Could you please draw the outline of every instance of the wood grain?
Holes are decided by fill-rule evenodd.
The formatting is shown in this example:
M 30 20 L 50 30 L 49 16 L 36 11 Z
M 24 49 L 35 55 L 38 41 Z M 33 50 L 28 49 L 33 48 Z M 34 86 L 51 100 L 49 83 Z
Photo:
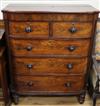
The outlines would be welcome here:
M 26 37 L 29 36 L 27 37 L 31 36 L 34 37 L 34 36 L 38 37 L 36 36 L 41 36 L 39 37 L 43 36 L 47 37 L 49 33 L 49 26 L 47 22 L 10 22 L 9 25 L 10 30 L 9 30 L 11 35 L 16 36 L 20 36 L 18 35 Z M 31 31 L 30 32 L 26 32 L 26 29 L 30 27 L 31 29 Z
M 84 56 L 88 56 L 88 49 L 90 45 L 90 40 L 73 40 L 75 41 L 71 40 L 66 41 L 62 40 L 21 40 L 17 39 L 19 40 L 15 39 L 17 40 L 13 39 L 13 41 L 11 38 L 10 43 L 11 46 L 10 47 L 12 55 L 24 56 L 28 55 L 26 56 L 31 56 L 36 54 L 39 55 L 48 55 L 46 54 L 54 55 L 67 55 L 71 56 L 73 55 L 76 56 L 74 55 L 78 56 L 76 55 Z M 75 49 L 71 51 L 70 49 L 69 51 L 69 49 L 72 45 Z M 29 46 L 31 49 L 32 50 L 28 50 Z
M 82 22 L 83 20 L 83 22 L 88 21 L 92 21 L 93 19 L 93 15 L 91 14 L 70 14 L 72 13 L 68 14 L 70 13 L 62 14 L 64 13 L 60 14 L 56 13 L 57 14 L 52 13 L 48 14 L 47 12 L 47 14 L 43 13 L 41 14 L 37 13 L 39 14 L 31 13 L 26 14 L 28 13 L 25 14 L 21 13 L 18 14 L 17 12 L 17 14 L 13 13 L 9 13 L 9 20 L 16 21 L 70 21 L 75 22 L 73 21 L 78 21 Z M 6 18 L 7 18 L 6 14 L 5 17 Z
M 77 22 L 75 23 L 73 22 L 69 23 L 71 22 L 65 23 L 67 22 L 62 22 L 58 23 L 60 22 L 56 22 L 54 23 L 53 24 L 53 36 L 55 36 L 61 38 L 87 38 L 92 36 L 92 23 L 83 23 Z M 72 28 L 76 28 L 77 31 L 72 33 L 71 31 L 70 33 L 70 29 Z
M 60 6 L 49 6 L 45 5 L 41 6 L 36 6 L 30 5 L 32 6 L 18 5 L 8 5 L 3 11 L 3 15 L 5 23 L 7 43 L 8 45 L 8 51 L 11 74 L 12 79 L 11 86 L 11 91 L 15 102 L 18 103 L 18 97 L 17 93 L 18 93 L 22 96 L 23 95 L 39 95 L 41 94 L 46 95 L 44 94 L 51 95 L 70 95 L 77 96 L 78 98 L 79 103 L 83 103 L 84 102 L 88 76 L 88 72 L 86 71 L 90 71 L 91 65 L 92 45 L 95 33 L 95 27 L 99 11 L 96 9 L 90 6 L 82 6 L 84 5 L 76 6 L 71 6 L 71 5 L 67 7 L 66 5 Z M 75 70 L 73 70 L 74 74 L 70 73 L 62 75 L 58 69 L 62 70 L 62 67 L 65 74 L 65 64 L 70 62 L 76 63 L 79 65 L 74 65 L 73 67 L 75 66 Z M 32 66 L 32 71 L 31 75 L 26 72 L 26 65 L 28 61 L 29 63 L 27 64 L 35 63 L 33 67 Z M 45 73 L 46 72 L 50 73 L 50 71 L 51 71 L 57 74 L 55 75 L 49 75 L 46 73 L 45 75 L 41 74 L 42 75 L 36 75 L 36 73 L 40 72 L 40 71 Z M 81 74 L 83 75 L 79 75 L 82 71 L 83 68 L 85 70 L 86 67 L 88 69 Z M 35 74 L 33 74 L 33 68 L 37 69 Z M 84 57 L 82 56 L 87 57 L 88 61 L 81 58 Z M 17 67 L 16 63 L 17 64 L 22 64 Z M 28 31 L 27 33 L 26 29 L 27 27 Z M 19 59 L 15 57 L 19 57 L 21 59 Z M 42 56 L 41 58 L 37 56 Z M 79 58 L 83 60 L 78 60 Z M 22 65 L 25 64 L 25 67 Z M 20 75 L 16 74 L 20 73 Z M 31 67 L 31 64 L 30 66 L 27 67 Z M 71 47 L 71 49 L 68 48 Z M 77 69 L 80 68 L 80 70 Z M 73 48 L 74 45 L 74 50 Z M 56 59 L 53 58 L 55 57 Z M 12 64 L 15 63 L 14 65 Z M 20 70 L 21 72 L 18 71 Z M 24 74 L 26 73 L 27 75 Z
M 20 93 L 27 92 L 33 92 L 31 91 L 35 92 L 33 91 L 44 92 L 49 92 L 47 93 L 52 92 L 63 92 L 61 93 L 68 92 L 72 92 L 82 90 L 82 89 L 84 85 L 84 77 L 81 76 L 77 77 L 79 76 L 75 77 L 76 76 L 72 77 L 74 76 L 58 77 L 60 76 L 56 77 L 58 76 L 55 77 L 51 76 L 41 77 L 37 76 L 39 77 L 35 76 L 34 77 L 32 76 L 17 76 L 13 79 L 15 79 L 15 85 L 14 83 L 17 92 L 22 92 Z M 72 84 L 70 86 L 68 87 L 64 85 L 68 83 Z
M 13 73 L 15 74 L 24 75 L 44 75 L 42 74 L 48 75 L 46 74 L 50 75 L 59 74 L 57 75 L 64 74 L 69 74 L 67 75 L 74 74 L 84 74 L 86 73 L 87 65 L 87 58 L 77 59 L 72 59 L 56 58 L 35 58 L 37 59 L 33 58 L 29 59 L 25 58 L 14 58 L 12 64 L 13 62 L 13 71 L 14 69 Z M 68 67 L 70 64 L 72 67 L 73 68 Z

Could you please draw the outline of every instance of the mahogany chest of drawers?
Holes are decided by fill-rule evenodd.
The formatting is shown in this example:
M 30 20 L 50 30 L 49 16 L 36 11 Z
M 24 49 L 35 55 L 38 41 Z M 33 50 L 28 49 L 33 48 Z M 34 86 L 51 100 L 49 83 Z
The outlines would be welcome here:
M 91 68 L 91 56 L 93 44 L 93 40 L 95 35 L 95 29 L 99 11 L 92 7 L 87 5 L 32 5 L 8 5 L 3 11 L 6 33 L 6 39 L 8 48 L 9 62 L 9 66 L 11 78 L 11 90 L 15 103 L 18 103 L 18 97 L 22 95 L 56 95 L 77 96 L 79 102 L 82 103 L 84 102 L 86 90 L 87 81 L 89 72 Z

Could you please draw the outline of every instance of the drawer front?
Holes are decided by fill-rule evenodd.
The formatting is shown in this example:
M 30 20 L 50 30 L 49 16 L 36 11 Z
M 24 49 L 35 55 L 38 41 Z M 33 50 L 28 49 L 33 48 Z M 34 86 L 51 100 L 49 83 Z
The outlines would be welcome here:
M 42 37 L 40 36 L 48 37 L 49 33 L 49 24 L 46 22 L 11 22 L 9 23 L 10 35 L 15 36 L 24 37 L 28 38 L 26 37 Z
M 11 38 L 10 43 L 10 45 L 12 53 L 12 55 L 21 56 L 25 56 L 40 55 L 64 55 L 68 56 L 66 55 L 71 56 L 86 56 L 88 55 L 88 51 L 90 44 L 90 40 L 71 40 L 67 41 L 59 40 L 17 40 L 13 39 L 13 41 Z
M 68 14 L 62 14 L 64 13 L 60 14 L 55 13 L 57 14 L 45 14 L 47 13 L 43 14 L 45 13 L 39 14 L 33 14 L 35 13 L 29 14 L 30 13 L 26 14 L 21 14 L 23 13 L 17 14 L 19 13 L 15 14 L 16 13 L 12 14 L 14 13 L 9 13 L 9 20 L 13 20 L 17 21 L 15 20 L 20 21 L 93 21 L 94 16 L 92 15 L 94 14 L 70 14 L 72 13 Z
M 61 38 L 87 38 L 92 36 L 92 23 L 87 22 L 89 23 L 83 23 L 75 22 L 77 23 L 65 22 L 56 22 L 54 23 L 53 24 L 53 36 Z
M 87 58 L 75 59 L 59 58 L 14 58 L 13 60 L 13 64 L 14 74 L 25 75 L 43 75 L 47 74 L 45 75 L 50 74 L 48 75 L 52 74 L 50 75 L 59 74 L 85 74 L 87 70 Z
M 63 77 L 59 76 L 53 77 L 55 76 L 45 76 L 41 77 L 35 76 L 16 76 L 15 79 L 15 88 L 17 92 L 25 93 L 26 92 L 49 92 L 47 93 L 52 92 L 54 93 L 55 92 L 61 93 L 59 92 L 63 93 L 72 92 L 78 91 L 83 89 L 84 85 L 84 77 L 82 76 L 65 76 Z

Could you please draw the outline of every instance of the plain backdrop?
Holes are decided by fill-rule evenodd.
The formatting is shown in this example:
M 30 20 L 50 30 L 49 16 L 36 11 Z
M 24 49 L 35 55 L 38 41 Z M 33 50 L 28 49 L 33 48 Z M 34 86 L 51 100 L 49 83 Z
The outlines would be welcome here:
M 100 0 L 0 0 L 0 19 L 4 18 L 2 16 L 2 12 L 1 11 L 6 5 L 11 4 L 21 4 L 19 3 L 24 4 L 33 4 L 31 3 L 36 4 L 49 4 L 47 3 L 52 4 L 89 4 L 95 7 L 96 9 L 97 7 L 100 11 Z

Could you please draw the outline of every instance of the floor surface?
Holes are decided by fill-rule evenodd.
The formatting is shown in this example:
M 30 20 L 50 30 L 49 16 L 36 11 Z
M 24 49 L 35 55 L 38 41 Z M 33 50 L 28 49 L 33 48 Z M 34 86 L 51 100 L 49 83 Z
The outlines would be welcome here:
M 80 104 L 77 102 L 77 98 L 75 97 L 26 97 L 20 98 L 19 103 L 17 106 L 41 106 L 41 105 L 46 106 L 92 106 L 92 101 L 89 96 L 86 96 L 86 98 L 84 104 Z M 100 101 L 98 98 L 97 103 L 97 105 L 95 106 L 100 106 Z M 12 104 L 12 106 L 16 106 L 17 105 Z

